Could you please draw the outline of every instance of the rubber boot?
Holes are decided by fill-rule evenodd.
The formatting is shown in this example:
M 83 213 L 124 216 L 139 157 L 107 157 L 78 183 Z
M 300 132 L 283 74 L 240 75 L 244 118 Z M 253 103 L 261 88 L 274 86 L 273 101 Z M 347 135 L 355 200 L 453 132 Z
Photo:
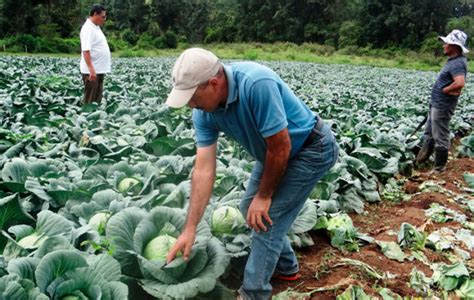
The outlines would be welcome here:
M 427 161 L 433 152 L 434 150 L 434 144 L 429 142 L 427 142 L 425 141 L 422 146 L 416 157 L 416 159 L 415 163 L 418 165 L 419 165 Z
M 434 167 L 433 169 L 435 173 L 440 173 L 445 171 L 446 170 L 446 166 L 448 159 L 448 149 L 440 148 L 436 148 L 435 151 L 435 162 Z

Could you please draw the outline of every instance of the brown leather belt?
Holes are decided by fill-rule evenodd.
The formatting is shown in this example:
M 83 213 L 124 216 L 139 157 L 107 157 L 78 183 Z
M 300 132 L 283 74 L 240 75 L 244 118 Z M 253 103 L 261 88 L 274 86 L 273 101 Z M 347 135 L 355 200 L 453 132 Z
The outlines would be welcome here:
M 313 143 L 317 137 L 321 135 L 321 132 L 320 132 L 324 125 L 324 123 L 322 119 L 318 116 L 316 116 L 316 123 L 309 135 L 305 141 L 303 145 L 303 147 L 305 147 Z

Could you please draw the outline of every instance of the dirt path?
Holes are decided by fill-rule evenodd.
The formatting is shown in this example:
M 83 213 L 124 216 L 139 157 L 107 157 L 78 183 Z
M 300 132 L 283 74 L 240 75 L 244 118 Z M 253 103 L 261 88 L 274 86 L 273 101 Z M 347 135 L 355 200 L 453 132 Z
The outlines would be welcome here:
M 299 292 L 308 292 L 317 288 L 326 287 L 335 288 L 330 291 L 313 293 L 311 299 L 333 299 L 351 284 L 360 285 L 367 294 L 380 297 L 375 288 L 386 287 L 402 296 L 417 296 L 416 291 L 409 287 L 410 273 L 414 267 L 422 271 L 428 276 L 432 276 L 432 271 L 429 266 L 417 260 L 400 262 L 387 258 L 375 243 L 361 247 L 359 252 L 343 252 L 331 246 L 329 238 L 324 231 L 315 231 L 311 233 L 315 245 L 298 251 L 302 278 L 296 282 L 289 283 L 276 280 L 272 282 L 275 294 L 290 288 Z M 458 222 L 434 223 L 426 216 L 424 210 L 429 208 L 432 203 L 437 203 L 462 213 L 472 220 L 472 214 L 464 207 L 453 200 L 454 195 L 462 195 L 474 200 L 474 197 L 462 189 L 468 186 L 462 175 L 467 172 L 474 173 L 474 158 L 462 158 L 449 160 L 447 171 L 438 175 L 429 175 L 427 170 L 423 170 L 408 179 L 404 187 L 406 193 L 411 194 L 411 198 L 408 202 L 394 203 L 385 201 L 375 204 L 366 204 L 366 214 L 350 214 L 354 224 L 361 232 L 366 233 L 377 240 L 386 241 L 397 241 L 397 234 L 402 223 L 407 222 L 417 227 L 422 226 L 428 234 L 441 227 L 461 228 Z M 337 266 L 342 257 L 361 261 L 371 266 L 379 272 L 390 272 L 395 278 L 382 281 L 372 278 L 358 267 L 350 266 Z M 422 183 L 432 179 L 448 191 L 434 192 L 420 192 L 419 188 Z M 448 262 L 447 258 L 431 249 L 425 248 L 424 253 L 430 262 Z M 474 253 L 470 252 L 472 258 Z

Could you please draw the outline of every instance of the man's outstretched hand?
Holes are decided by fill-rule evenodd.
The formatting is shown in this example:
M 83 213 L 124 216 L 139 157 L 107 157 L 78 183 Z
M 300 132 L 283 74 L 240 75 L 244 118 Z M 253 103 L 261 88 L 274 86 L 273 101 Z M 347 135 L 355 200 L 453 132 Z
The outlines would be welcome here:
M 175 258 L 177 253 L 180 251 L 183 253 L 183 257 L 185 261 L 187 261 L 191 252 L 192 247 L 194 243 L 196 234 L 194 229 L 188 229 L 190 230 L 185 229 L 179 237 L 174 245 L 170 250 L 167 256 L 166 261 L 168 263 L 169 263 Z

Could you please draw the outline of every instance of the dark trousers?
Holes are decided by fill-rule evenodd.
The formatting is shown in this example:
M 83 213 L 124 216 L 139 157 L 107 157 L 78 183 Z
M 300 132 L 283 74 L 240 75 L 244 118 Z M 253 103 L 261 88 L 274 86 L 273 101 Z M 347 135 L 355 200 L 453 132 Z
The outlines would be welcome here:
M 424 134 L 424 140 L 428 145 L 433 146 L 437 149 L 443 149 L 447 151 L 450 147 L 450 133 L 449 124 L 452 117 L 454 113 L 455 108 L 454 107 L 446 109 L 440 109 L 433 107 L 430 104 L 428 118 L 425 129 Z
M 84 85 L 84 98 L 83 102 L 86 104 L 93 102 L 95 102 L 100 103 L 102 99 L 103 88 L 104 74 L 97 74 L 97 76 L 96 80 L 92 81 L 89 80 L 89 74 L 82 74 L 82 78 Z

